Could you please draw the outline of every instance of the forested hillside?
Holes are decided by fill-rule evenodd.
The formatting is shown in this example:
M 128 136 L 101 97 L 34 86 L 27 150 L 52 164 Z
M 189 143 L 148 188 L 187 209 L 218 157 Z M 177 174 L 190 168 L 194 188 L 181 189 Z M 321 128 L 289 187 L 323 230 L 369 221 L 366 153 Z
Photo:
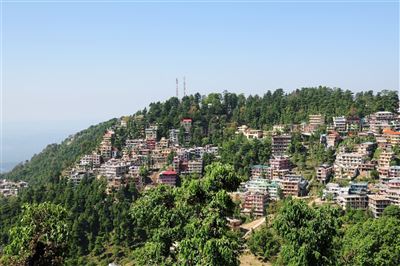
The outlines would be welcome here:
M 193 119 L 192 136 L 192 143 L 198 145 L 212 144 L 221 145 L 224 140 L 233 136 L 237 125 L 247 125 L 253 128 L 266 129 L 270 128 L 275 124 L 285 124 L 306 122 L 310 114 L 322 113 L 329 121 L 335 116 L 352 114 L 362 117 L 377 111 L 395 111 L 398 107 L 398 96 L 396 91 L 383 91 L 374 95 L 373 91 L 354 93 L 348 90 L 334 89 L 324 87 L 317 88 L 302 88 L 286 94 L 281 88 L 273 92 L 269 91 L 262 96 L 246 96 L 227 92 L 221 94 L 215 93 L 204 96 L 198 94 L 187 96 L 180 100 L 174 97 L 164 102 L 151 103 L 148 108 L 137 112 L 136 116 L 143 116 L 142 120 L 133 120 L 128 126 L 129 136 L 120 133 L 115 145 L 121 145 L 127 137 L 135 138 L 140 136 L 142 128 L 150 124 L 158 124 L 160 136 L 168 136 L 169 129 L 178 128 L 182 118 L 189 117 Z M 31 182 L 35 182 L 41 179 L 47 180 L 58 176 L 62 170 L 74 163 L 81 155 L 89 152 L 97 146 L 105 129 L 116 123 L 117 119 L 113 119 L 82 131 L 67 139 L 60 144 L 51 144 L 40 153 L 27 162 L 18 166 L 10 172 L 1 176 L 3 178 L 17 179 Z
M 178 99 L 174 97 L 164 102 L 151 103 L 148 108 L 127 116 L 126 128 L 115 128 L 114 146 L 121 149 L 127 139 L 143 137 L 143 129 L 150 125 L 158 124 L 158 137 L 168 137 L 170 128 L 180 128 L 181 118 L 193 118 L 190 146 L 212 144 L 219 147 L 219 157 L 204 157 L 205 172 L 203 177 L 189 175 L 182 178 L 180 186 L 173 188 L 161 185 L 139 192 L 134 183 L 107 194 L 105 181 L 94 177 L 86 178 L 76 187 L 61 176 L 62 172 L 72 166 L 83 155 L 96 150 L 106 129 L 120 123 L 119 119 L 113 119 L 77 133 L 60 144 L 51 144 L 40 153 L 0 178 L 28 181 L 29 187 L 21 191 L 17 197 L 0 197 L 0 263 L 20 265 L 28 262 L 49 265 L 106 265 L 111 262 L 128 263 L 135 265 L 239 265 L 238 257 L 245 245 L 254 253 L 266 260 L 271 260 L 280 265 L 400 265 L 400 242 L 395 240 L 391 246 L 388 239 L 399 236 L 399 209 L 393 208 L 386 212 L 384 218 L 376 222 L 365 212 L 344 212 L 332 206 L 316 208 L 289 198 L 271 205 L 268 212 L 274 216 L 263 229 L 248 240 L 243 239 L 239 231 L 231 231 L 226 222 L 226 216 L 244 220 L 237 203 L 227 193 L 236 191 L 241 181 L 246 180 L 250 165 L 264 163 L 271 157 L 271 138 L 251 140 L 235 133 L 237 126 L 244 125 L 254 128 L 269 130 L 276 124 L 289 124 L 306 122 L 309 114 L 323 114 L 329 123 L 333 116 L 348 115 L 363 117 L 377 111 L 395 111 L 398 107 L 398 94 L 393 91 L 351 93 L 343 90 L 321 87 L 316 88 L 305 88 L 286 93 L 280 89 L 273 92 L 269 91 L 262 96 L 245 96 L 227 92 L 221 94 L 215 93 L 204 96 L 197 94 Z M 293 162 L 300 170 L 332 159 L 334 152 L 330 149 L 325 150 L 319 143 L 319 136 L 310 136 L 308 151 L 300 144 L 300 134 L 293 134 L 293 144 L 290 148 Z M 52 221 L 57 220 L 53 227 L 47 225 L 46 220 Z M 383 236 L 382 240 L 374 239 L 379 235 Z

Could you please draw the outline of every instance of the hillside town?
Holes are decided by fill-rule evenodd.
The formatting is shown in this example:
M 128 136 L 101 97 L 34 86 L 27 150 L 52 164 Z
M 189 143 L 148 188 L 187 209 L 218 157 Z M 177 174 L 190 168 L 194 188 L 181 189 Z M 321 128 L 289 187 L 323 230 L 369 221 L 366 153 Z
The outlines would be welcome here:
M 276 125 L 269 131 L 251 128 L 245 125 L 237 127 L 236 135 L 243 134 L 248 140 L 255 139 L 271 138 L 272 157 L 263 164 L 251 166 L 248 181 L 242 182 L 235 196 L 240 199 L 242 214 L 258 217 L 264 216 L 269 203 L 289 196 L 313 198 L 320 203 L 335 203 L 345 209 L 369 209 L 375 217 L 379 217 L 385 207 L 391 204 L 400 205 L 400 166 L 395 163 L 395 149 L 400 143 L 400 119 L 398 114 L 382 111 L 364 118 L 340 116 L 332 118 L 332 123 L 325 123 L 327 118 L 320 114 L 310 115 L 307 123 L 292 125 Z M 203 176 L 204 166 L 203 158 L 207 154 L 218 160 L 218 147 L 210 145 L 190 147 L 192 119 L 188 118 L 181 119 L 181 129 L 171 128 L 168 136 L 159 136 L 157 124 L 142 129 L 143 138 L 133 139 L 126 139 L 122 149 L 117 149 L 113 144 L 116 129 L 127 126 L 126 118 L 121 118 L 118 125 L 106 131 L 98 148 L 91 153 L 83 156 L 74 166 L 64 173 L 70 181 L 76 185 L 85 177 L 104 178 L 107 182 L 107 192 L 113 191 L 134 181 L 137 190 L 144 190 L 162 184 L 173 186 L 178 186 L 184 176 L 191 175 Z M 294 165 L 288 152 L 292 139 L 292 134 L 300 133 L 304 140 L 322 128 L 325 133 L 320 135 L 320 142 L 327 149 L 333 149 L 335 153 L 334 164 L 324 163 L 316 167 L 313 179 L 307 178 Z M 353 136 L 367 137 L 371 140 L 356 144 L 350 148 L 338 144 Z M 317 181 L 324 189 L 317 195 L 310 195 L 310 184 Z M 3 195 L 16 195 L 17 189 L 2 190 Z
M 176 186 L 180 180 L 178 176 L 191 175 L 196 175 L 201 176 L 203 172 L 203 156 L 207 154 L 218 157 L 218 147 L 207 145 L 203 147 L 187 147 L 186 143 L 190 141 L 190 131 L 193 120 L 188 118 L 181 121 L 181 126 L 184 130 L 182 138 L 183 145 L 179 145 L 179 129 L 171 129 L 168 138 L 164 137 L 158 138 L 157 125 L 152 125 L 143 129 L 144 138 L 138 139 L 127 139 L 121 151 L 112 145 L 115 135 L 115 128 L 111 128 L 105 133 L 98 149 L 91 154 L 84 155 L 76 165 L 71 169 L 67 173 L 69 180 L 75 184 L 79 184 L 84 177 L 95 176 L 99 178 L 105 178 L 107 181 L 107 191 L 114 190 L 131 182 L 135 183 L 137 189 L 141 190 L 161 184 Z M 126 127 L 126 121 L 122 118 L 118 127 Z
M 296 99 L 301 91 L 296 91 L 282 99 L 279 93 L 267 94 L 263 97 L 242 97 L 241 104 L 234 94 L 183 97 L 182 102 L 174 97 L 164 103 L 151 103 L 150 107 L 131 115 L 108 120 L 71 135 L 60 143 L 50 144 L 41 152 L 0 178 L 0 214 L 5 226 L 0 229 L 4 248 L 8 245 L 8 239 L 15 239 L 14 221 L 23 221 L 23 214 L 35 214 L 50 211 L 51 223 L 64 220 L 62 227 L 74 238 L 68 244 L 72 253 L 67 256 L 72 265 L 125 265 L 132 262 L 136 265 L 148 265 L 149 258 L 158 258 L 150 265 L 160 265 L 168 259 L 171 265 L 182 264 L 194 256 L 207 257 L 196 252 L 202 248 L 218 242 L 217 257 L 212 264 L 197 260 L 196 265 L 220 265 L 221 255 L 228 247 L 231 259 L 222 265 L 238 265 L 249 256 L 255 261 L 274 264 L 286 255 L 282 265 L 291 265 L 291 259 L 307 256 L 298 253 L 306 243 L 306 249 L 330 256 L 332 263 L 347 264 L 347 257 L 369 247 L 370 239 L 378 241 L 382 233 L 388 241 L 385 247 L 379 243 L 379 250 L 390 250 L 394 261 L 400 258 L 396 252 L 400 244 L 397 240 L 400 224 L 400 117 L 398 96 L 394 93 L 387 99 L 379 94 L 371 100 L 372 108 L 365 104 L 372 94 L 356 94 L 346 93 L 348 100 L 333 95 L 342 91 L 321 88 L 301 90 L 309 96 L 326 93 L 323 102 L 327 109 L 314 99 L 306 100 Z M 320 254 L 313 259 L 297 265 L 318 265 Z M 353 240 L 351 250 L 344 246 Z M 292 249 L 294 253 L 287 256 L 287 248 Z M 317 238 L 326 243 L 312 242 Z M 360 233 L 355 237 L 354 230 Z
M 242 214 L 258 217 L 264 216 L 269 203 L 289 196 L 296 197 L 310 197 L 310 183 L 317 182 L 324 186 L 321 194 L 311 196 L 318 199 L 319 203 L 335 203 L 345 209 L 359 209 L 370 210 L 374 217 L 379 217 L 387 206 L 392 204 L 400 206 L 400 166 L 395 163 L 395 150 L 400 144 L 400 115 L 391 112 L 381 111 L 364 118 L 339 116 L 333 117 L 331 124 L 325 123 L 326 118 L 320 114 L 310 115 L 307 123 L 292 125 L 274 125 L 271 131 L 250 128 L 245 125 L 238 126 L 235 134 L 242 134 L 248 139 L 271 138 L 271 147 L 272 155 L 268 162 L 258 165 L 252 165 L 247 181 L 241 183 L 236 196 L 240 199 Z M 132 182 L 138 190 L 148 189 L 161 184 L 177 186 L 183 177 L 189 175 L 202 176 L 204 169 L 203 157 L 207 154 L 218 160 L 218 147 L 211 145 L 189 147 L 191 135 L 192 118 L 181 119 L 181 129 L 169 129 L 169 136 L 159 136 L 157 124 L 143 128 L 143 138 L 126 140 L 122 150 L 117 149 L 113 144 L 116 128 L 127 126 L 126 119 L 121 118 L 118 125 L 106 131 L 98 148 L 90 154 L 83 155 L 78 162 L 63 174 L 76 186 L 86 177 L 106 178 L 108 193 Z M 287 152 L 292 140 L 292 134 L 299 131 L 304 139 L 323 128 L 326 134 L 320 134 L 320 141 L 326 148 L 335 150 L 334 164 L 324 163 L 316 167 L 313 181 L 304 177 L 296 168 Z M 0 193 L 4 196 L 14 196 L 29 184 L 25 182 L 16 182 L 0 180 Z M 354 136 L 367 137 L 371 140 L 353 145 L 352 149 L 338 144 Z M 370 181 L 360 181 L 360 177 Z
M 27 187 L 28 185 L 28 183 L 23 181 L 20 181 L 16 182 L 4 179 L 0 179 L 0 195 L 2 195 L 6 197 L 13 196 L 17 196 L 18 192 L 22 189 Z
M 375 218 L 382 215 L 384 208 L 391 204 L 399 206 L 400 198 L 400 166 L 396 165 L 394 149 L 400 144 L 400 131 L 399 116 L 394 113 L 381 111 L 364 118 L 350 117 L 333 117 L 333 123 L 325 125 L 325 118 L 321 115 L 309 115 L 309 122 L 298 125 L 274 125 L 274 132 L 283 132 L 285 128 L 288 133 L 272 135 L 272 157 L 266 165 L 253 165 L 250 180 L 242 184 L 240 192 L 242 193 L 242 212 L 247 213 L 253 211 L 255 216 L 264 216 L 269 201 L 278 199 L 277 192 L 283 197 L 291 196 L 303 197 L 308 195 L 309 180 L 292 172 L 293 168 L 289 156 L 285 155 L 291 142 L 290 132 L 300 131 L 305 138 L 318 129 L 325 127 L 327 133 L 320 136 L 320 141 L 327 148 L 335 148 L 335 160 L 332 165 L 325 163 L 315 168 L 315 180 L 324 186 L 323 193 L 319 197 L 319 202 L 334 202 L 344 209 L 357 209 L 370 210 Z M 353 136 L 368 137 L 376 141 L 369 141 L 356 144 L 351 150 L 344 146 L 337 147 L 339 143 Z M 260 131 L 255 134 L 255 130 L 242 127 L 237 130 L 248 138 L 260 138 L 269 133 Z M 371 180 L 373 182 L 359 182 L 362 178 Z

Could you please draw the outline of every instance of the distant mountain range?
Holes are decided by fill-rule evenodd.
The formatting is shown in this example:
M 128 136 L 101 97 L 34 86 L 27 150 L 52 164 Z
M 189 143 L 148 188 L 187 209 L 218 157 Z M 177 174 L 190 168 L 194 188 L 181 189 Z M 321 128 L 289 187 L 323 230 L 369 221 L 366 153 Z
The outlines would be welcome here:
M 0 173 L 3 173 L 11 171 L 18 163 L 19 162 L 3 162 L 5 163 L 0 163 Z

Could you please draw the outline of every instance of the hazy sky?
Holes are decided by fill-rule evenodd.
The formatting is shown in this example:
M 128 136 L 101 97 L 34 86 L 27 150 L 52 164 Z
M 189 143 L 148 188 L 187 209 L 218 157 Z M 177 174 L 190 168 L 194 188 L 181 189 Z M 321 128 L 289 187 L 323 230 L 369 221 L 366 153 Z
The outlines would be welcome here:
M 298 3 L 172 3 L 59 3 L 39 2 L 33 3 L 9 1 L 3 4 L 3 61 L 3 161 L 26 160 L 49 142 L 58 141 L 77 130 L 110 118 L 132 113 L 146 106 L 152 101 L 163 100 L 175 95 L 175 78 L 186 76 L 188 91 L 201 93 L 229 91 L 248 94 L 262 94 L 268 89 L 284 88 L 287 92 L 299 87 L 324 85 L 357 91 L 366 90 L 399 89 L 399 2 L 369 3 L 312 3 L 308 2 Z

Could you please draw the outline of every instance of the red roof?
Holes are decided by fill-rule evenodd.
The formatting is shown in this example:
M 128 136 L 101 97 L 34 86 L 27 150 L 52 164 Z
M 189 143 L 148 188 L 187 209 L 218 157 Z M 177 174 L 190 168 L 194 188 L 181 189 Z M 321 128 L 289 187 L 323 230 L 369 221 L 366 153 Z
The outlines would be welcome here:
M 192 119 L 190 118 L 185 118 L 181 120 L 184 122 L 192 122 Z
M 171 170 L 166 170 L 168 171 L 164 171 L 160 174 L 165 175 L 177 175 L 177 173 L 175 171 Z

